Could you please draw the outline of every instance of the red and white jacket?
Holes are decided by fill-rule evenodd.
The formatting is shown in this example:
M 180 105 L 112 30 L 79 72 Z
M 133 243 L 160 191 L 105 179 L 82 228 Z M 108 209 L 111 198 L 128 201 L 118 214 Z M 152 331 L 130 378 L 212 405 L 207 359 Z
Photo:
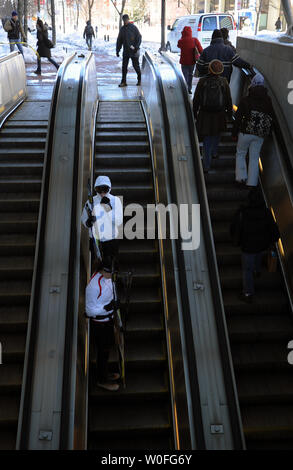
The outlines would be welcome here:
M 107 316 L 113 312 L 113 310 L 107 311 L 104 308 L 104 306 L 110 303 L 113 299 L 113 286 L 112 279 L 106 279 L 100 272 L 96 272 L 92 277 L 89 283 L 86 288 L 86 313 L 88 317 L 99 317 Z M 96 318 L 96 321 L 103 322 L 107 322 L 111 319 L 109 318 L 102 319 Z

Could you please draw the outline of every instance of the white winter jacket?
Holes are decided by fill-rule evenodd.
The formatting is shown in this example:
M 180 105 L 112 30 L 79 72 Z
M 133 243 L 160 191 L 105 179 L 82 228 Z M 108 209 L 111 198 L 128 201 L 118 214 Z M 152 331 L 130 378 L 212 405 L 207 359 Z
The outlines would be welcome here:
M 114 310 L 106 311 L 104 308 L 104 306 L 109 304 L 113 299 L 113 286 L 112 279 L 106 279 L 101 273 L 97 272 L 92 277 L 89 283 L 86 288 L 86 313 L 88 317 L 104 316 L 111 314 Z M 109 318 L 99 320 L 98 317 L 96 320 L 100 322 L 108 322 Z

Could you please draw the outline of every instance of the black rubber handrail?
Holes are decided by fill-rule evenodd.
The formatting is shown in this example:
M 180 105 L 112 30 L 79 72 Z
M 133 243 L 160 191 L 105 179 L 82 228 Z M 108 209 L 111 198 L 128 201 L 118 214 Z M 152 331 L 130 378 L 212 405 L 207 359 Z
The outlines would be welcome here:
M 25 361 L 27 366 L 25 373 L 25 386 L 23 398 L 22 410 L 22 418 L 20 430 L 19 449 L 24 450 L 28 448 L 30 420 L 31 414 L 31 401 L 33 382 L 35 352 L 39 322 L 39 304 L 44 256 L 45 234 L 48 203 L 51 168 L 52 155 L 56 116 L 56 112 L 58 105 L 58 101 L 61 84 L 67 66 L 73 59 L 76 55 L 74 54 L 65 60 L 58 70 L 51 103 L 47 140 L 46 154 L 43 171 L 43 178 L 42 195 L 40 203 L 38 226 L 38 244 L 36 248 L 35 257 L 36 261 L 34 275 L 34 285 L 32 285 L 32 292 L 30 321 L 29 342 L 27 348 Z
M 233 371 L 229 343 L 227 335 L 225 315 L 222 306 L 223 306 L 220 282 L 215 252 L 213 236 L 211 228 L 209 208 L 199 149 L 194 119 L 187 88 L 184 78 L 174 62 L 165 53 L 161 53 L 164 58 L 172 67 L 181 85 L 181 89 L 184 101 L 189 130 L 190 145 L 195 169 L 195 177 L 202 218 L 202 226 L 206 248 L 206 253 L 212 290 L 211 288 L 215 314 L 223 371 L 229 409 L 229 414 L 235 450 L 240 450 L 244 448 L 244 444 L 242 430 L 241 421 L 239 416 L 238 399 L 233 378 Z
M 201 402 L 196 362 L 196 354 L 194 344 L 194 340 L 192 332 L 192 325 L 188 299 L 188 294 L 184 258 L 179 237 L 178 239 L 174 240 L 176 248 L 176 254 L 178 266 L 178 273 L 180 286 L 182 310 L 182 315 L 184 327 L 184 333 L 186 344 L 186 352 L 188 359 L 188 364 L 187 364 L 190 381 L 190 386 L 193 405 L 192 410 L 195 427 L 196 445 L 197 450 L 206 450 L 203 426 L 203 421 L 201 409 Z M 153 71 L 157 79 L 162 107 L 162 111 L 164 126 L 164 136 L 168 166 L 168 174 L 171 199 L 170 203 L 178 204 L 175 188 L 175 176 L 172 158 L 172 150 L 170 126 L 168 116 L 167 106 L 162 79 L 159 69 L 153 62 L 147 51 L 145 57 Z

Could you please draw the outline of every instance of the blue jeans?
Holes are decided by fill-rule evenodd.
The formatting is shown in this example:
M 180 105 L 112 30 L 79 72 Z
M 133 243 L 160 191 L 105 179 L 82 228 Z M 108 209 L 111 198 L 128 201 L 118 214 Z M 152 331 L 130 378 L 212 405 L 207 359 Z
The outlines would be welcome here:
M 91 36 L 86 36 L 86 43 L 87 45 L 89 50 L 92 50 L 92 36 L 90 35 Z
M 16 45 L 20 53 L 23 55 L 23 49 L 21 43 L 20 45 L 21 39 L 9 39 L 10 45 L 10 52 L 13 52 L 15 48 L 15 44 Z
M 192 83 L 193 75 L 194 65 L 181 65 L 182 72 L 184 76 L 187 86 L 189 93 L 192 89 Z
M 253 295 L 255 293 L 254 284 L 254 272 L 261 272 L 262 252 L 258 253 L 242 253 L 242 261 L 243 283 L 243 291 L 244 293 Z
M 203 140 L 204 155 L 203 158 L 203 166 L 204 170 L 209 170 L 209 169 L 211 165 L 212 156 L 213 156 L 217 155 L 219 142 L 220 142 L 220 135 L 216 135 L 218 136 L 205 136 Z

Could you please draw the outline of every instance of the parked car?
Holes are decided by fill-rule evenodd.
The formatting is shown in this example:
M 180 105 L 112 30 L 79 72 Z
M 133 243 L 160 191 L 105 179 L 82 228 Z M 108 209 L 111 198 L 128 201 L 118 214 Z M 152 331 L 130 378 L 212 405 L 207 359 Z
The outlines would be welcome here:
M 237 29 L 236 24 L 232 15 L 223 13 L 214 13 L 210 14 L 202 14 L 190 15 L 177 18 L 172 26 L 168 25 L 167 29 L 171 32 L 168 33 L 166 46 L 168 51 L 175 52 L 181 52 L 177 47 L 178 40 L 181 38 L 181 32 L 185 26 L 190 26 L 192 29 L 193 37 L 196 37 L 200 41 L 203 48 L 204 48 L 210 45 L 212 34 L 215 29 L 220 29 L 224 27 L 229 30 L 229 38 L 232 44 L 236 47 Z

